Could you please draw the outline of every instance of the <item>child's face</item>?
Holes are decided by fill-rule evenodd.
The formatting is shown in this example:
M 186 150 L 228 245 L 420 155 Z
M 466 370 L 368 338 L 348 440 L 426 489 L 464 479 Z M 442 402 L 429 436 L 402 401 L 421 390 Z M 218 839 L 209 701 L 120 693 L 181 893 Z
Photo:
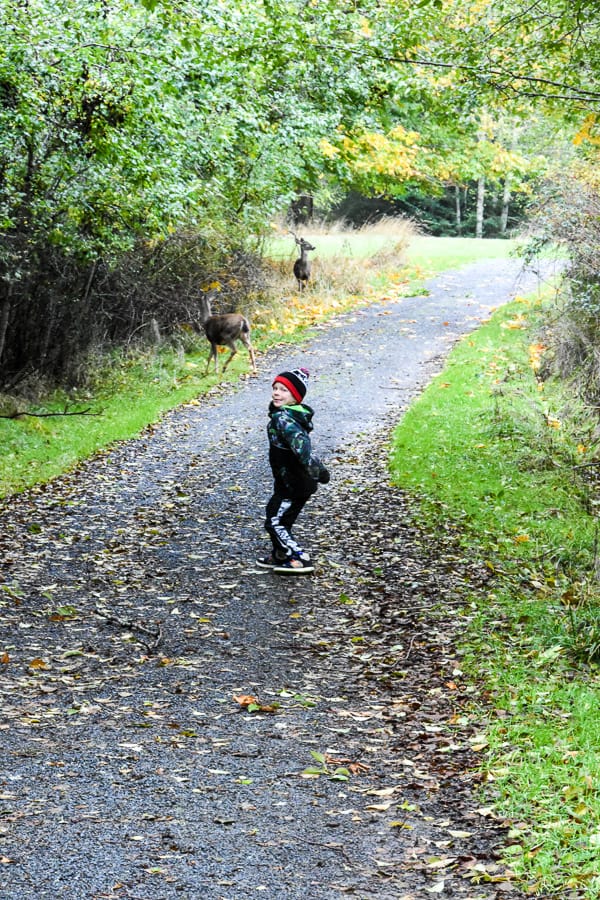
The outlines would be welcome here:
M 296 401 L 292 394 L 284 385 L 279 382 L 276 382 L 272 387 L 272 401 L 274 406 L 278 408 L 288 405 L 294 405 Z

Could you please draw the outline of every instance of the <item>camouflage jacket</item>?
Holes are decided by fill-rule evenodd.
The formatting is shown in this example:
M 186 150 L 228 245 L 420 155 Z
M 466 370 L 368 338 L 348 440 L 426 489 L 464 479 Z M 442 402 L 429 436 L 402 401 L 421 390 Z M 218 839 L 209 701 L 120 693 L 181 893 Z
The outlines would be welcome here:
M 269 419 L 267 430 L 269 441 L 269 460 L 275 481 L 275 489 L 286 496 L 295 497 L 309 496 L 317 490 L 318 480 L 325 467 L 312 450 L 310 434 L 313 428 L 312 420 L 314 412 L 308 405 L 301 404 L 276 408 L 272 403 L 269 407 Z

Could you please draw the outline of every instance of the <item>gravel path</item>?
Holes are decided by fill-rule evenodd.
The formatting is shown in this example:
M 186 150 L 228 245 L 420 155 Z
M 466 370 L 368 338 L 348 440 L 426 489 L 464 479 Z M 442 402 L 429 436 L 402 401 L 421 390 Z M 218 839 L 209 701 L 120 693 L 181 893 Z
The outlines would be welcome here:
M 260 374 L 235 388 L 222 386 L 202 401 L 174 411 L 140 437 L 97 456 L 75 472 L 0 505 L 0 611 L 4 622 L 0 650 L 0 899 L 5 900 L 137 900 L 355 897 L 406 900 L 438 895 L 470 898 L 519 897 L 496 853 L 504 840 L 504 828 L 477 799 L 477 726 L 465 705 L 476 693 L 461 671 L 454 645 L 464 595 L 486 578 L 476 565 L 457 557 L 449 539 L 434 542 L 420 533 L 408 498 L 388 484 L 385 448 L 394 422 L 441 365 L 454 340 L 486 318 L 492 308 L 535 287 L 536 279 L 520 276 L 517 262 L 482 263 L 431 281 L 428 296 L 382 302 L 318 328 L 303 349 L 280 348 L 259 360 Z M 266 456 L 266 412 L 273 374 L 303 364 L 312 371 L 307 401 L 316 409 L 314 446 L 329 462 L 333 480 L 308 505 L 296 527 L 318 562 L 313 577 L 282 578 L 253 566 L 254 554 L 267 548 L 261 523 L 270 485 Z

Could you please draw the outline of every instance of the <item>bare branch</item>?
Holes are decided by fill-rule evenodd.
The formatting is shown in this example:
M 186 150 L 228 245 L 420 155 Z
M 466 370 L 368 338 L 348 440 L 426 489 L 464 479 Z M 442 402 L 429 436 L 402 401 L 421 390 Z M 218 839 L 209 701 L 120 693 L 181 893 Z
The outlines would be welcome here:
M 515 71 L 503 71 L 497 68 L 484 68 L 480 66 L 463 64 L 459 62 L 442 62 L 430 59 L 362 51 L 357 52 L 342 46 L 324 42 L 323 48 L 335 52 L 340 51 L 351 52 L 353 56 L 361 57 L 362 61 L 373 59 L 381 62 L 465 72 L 478 80 L 485 80 L 492 88 L 508 90 L 507 79 L 511 81 L 510 89 L 518 96 L 537 97 L 549 100 L 560 100 L 574 103 L 595 104 L 600 102 L 600 91 L 584 89 L 559 81 Z M 533 88 L 539 86 L 540 90 L 527 92 L 518 88 L 520 83 L 529 85 Z M 556 89 L 557 93 L 547 92 L 545 88 Z M 502 79 L 502 83 L 498 83 L 495 79 Z
M 37 413 L 35 412 L 15 410 L 15 411 L 9 414 L 0 414 L 0 419 L 17 419 L 24 416 L 43 418 L 50 417 L 83 416 L 99 416 L 103 414 L 103 411 L 97 412 L 92 412 L 90 407 L 77 411 L 70 411 L 66 408 L 62 411 Z
M 128 630 L 150 636 L 153 640 L 150 642 L 139 640 L 149 652 L 155 650 L 161 642 L 163 636 L 160 624 L 157 624 L 155 628 L 150 628 L 143 624 L 132 620 L 124 619 L 99 607 L 95 607 L 95 613 L 109 623 L 118 625 Z

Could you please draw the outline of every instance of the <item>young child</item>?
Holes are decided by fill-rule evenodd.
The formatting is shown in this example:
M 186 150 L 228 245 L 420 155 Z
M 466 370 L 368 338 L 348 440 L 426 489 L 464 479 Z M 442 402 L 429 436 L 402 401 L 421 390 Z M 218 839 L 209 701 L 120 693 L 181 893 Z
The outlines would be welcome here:
M 271 539 L 273 549 L 271 555 L 257 560 L 257 565 L 271 569 L 278 574 L 305 574 L 315 571 L 309 555 L 291 534 L 292 527 L 309 498 L 317 489 L 318 483 L 325 484 L 330 480 L 329 472 L 312 450 L 310 435 L 312 428 L 313 409 L 302 402 L 307 391 L 309 373 L 307 369 L 302 368 L 277 374 L 272 385 L 272 400 L 269 407 L 269 419 L 267 430 L 269 441 L 269 460 L 274 479 L 274 491 L 266 507 L 265 527 Z

